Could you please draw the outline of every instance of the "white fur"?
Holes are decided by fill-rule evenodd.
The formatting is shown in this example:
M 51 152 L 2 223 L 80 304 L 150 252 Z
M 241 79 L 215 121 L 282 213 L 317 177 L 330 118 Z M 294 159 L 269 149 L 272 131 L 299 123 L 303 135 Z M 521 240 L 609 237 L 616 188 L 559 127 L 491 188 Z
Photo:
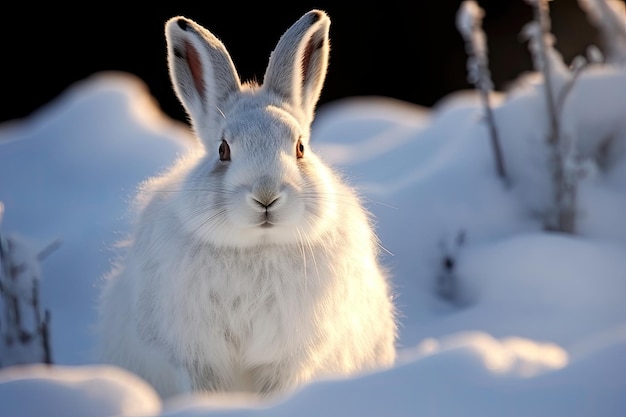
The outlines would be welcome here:
M 283 393 L 313 378 L 351 374 L 391 366 L 395 360 L 396 320 L 387 275 L 379 264 L 377 240 L 368 214 L 353 190 L 308 148 L 310 127 L 326 72 L 329 49 L 328 33 L 330 21 L 325 13 L 314 9 L 300 18 L 281 38 L 271 56 L 262 85 L 241 83 L 226 49 L 216 37 L 193 21 L 177 16 L 166 23 L 170 72 L 175 91 L 186 109 L 204 149 L 183 159 L 164 176 L 147 181 L 139 196 L 141 202 L 137 224 L 120 265 L 107 276 L 100 306 L 100 347 L 103 360 L 127 368 L 148 380 L 164 398 L 185 391 L 244 391 L 263 394 Z M 217 151 L 223 139 L 229 144 L 231 160 L 221 161 Z M 304 156 L 298 159 L 296 148 L 299 139 L 304 146 Z

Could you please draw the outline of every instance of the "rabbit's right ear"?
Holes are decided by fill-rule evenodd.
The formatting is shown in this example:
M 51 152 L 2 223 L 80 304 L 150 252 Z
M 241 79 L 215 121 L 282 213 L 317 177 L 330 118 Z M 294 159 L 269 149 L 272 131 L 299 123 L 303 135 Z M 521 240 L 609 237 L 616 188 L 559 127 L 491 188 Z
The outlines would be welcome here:
M 205 144 L 212 143 L 219 139 L 214 131 L 219 118 L 224 118 L 220 108 L 231 93 L 241 91 L 241 82 L 231 58 L 222 42 L 206 29 L 189 19 L 179 16 L 166 21 L 165 30 L 168 53 L 168 63 L 171 80 L 176 93 L 191 119 L 192 124 L 196 133 Z
M 310 124 L 312 120 L 315 107 L 320 95 L 327 70 L 329 50 L 329 33 L 330 19 L 324 11 L 314 9 L 304 15 L 283 34 L 271 55 L 263 82 L 264 86 L 280 96 L 295 108 L 302 110 Z

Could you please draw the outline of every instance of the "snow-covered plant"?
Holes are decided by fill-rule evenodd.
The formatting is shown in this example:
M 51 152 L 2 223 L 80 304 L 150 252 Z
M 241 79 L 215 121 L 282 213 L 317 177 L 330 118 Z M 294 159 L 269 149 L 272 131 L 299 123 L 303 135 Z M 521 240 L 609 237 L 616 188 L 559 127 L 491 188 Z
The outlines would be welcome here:
M 468 55 L 467 66 L 468 73 L 467 78 L 478 90 L 484 107 L 486 120 L 488 124 L 492 147 L 498 176 L 506 183 L 508 181 L 500 141 L 489 98 L 493 88 L 488 62 L 488 51 L 485 33 L 482 29 L 482 20 L 484 16 L 484 10 L 473 0 L 464 0 L 457 13 L 456 25 L 466 44 L 466 50 Z
M 578 0 L 580 6 L 586 13 L 591 23 L 596 26 L 602 38 L 605 52 L 606 63 L 622 66 L 626 66 L 626 4 L 621 0 Z
M 554 47 L 555 39 L 551 32 L 551 27 L 548 0 L 525 0 L 533 7 L 534 19 L 525 26 L 522 33 L 528 42 L 535 69 L 543 75 L 543 89 L 545 97 L 548 120 L 547 142 L 551 151 L 550 160 L 550 167 L 552 171 L 553 208 L 548 210 L 544 225 L 546 229 L 570 233 L 575 233 L 576 223 L 576 213 L 577 187 L 580 176 L 580 170 L 573 132 L 564 133 L 561 125 L 560 116 L 566 99 L 584 65 L 578 61 L 573 72 L 568 69 L 561 56 Z
M 57 241 L 39 253 L 35 252 L 29 244 L 17 236 L 5 236 L 0 232 L 0 367 L 33 363 L 52 363 L 49 340 L 49 329 L 50 315 L 47 310 L 42 314 L 39 301 L 40 263 L 49 253 L 57 247 Z M 3 206 L 0 202 L 0 222 L 3 214 Z

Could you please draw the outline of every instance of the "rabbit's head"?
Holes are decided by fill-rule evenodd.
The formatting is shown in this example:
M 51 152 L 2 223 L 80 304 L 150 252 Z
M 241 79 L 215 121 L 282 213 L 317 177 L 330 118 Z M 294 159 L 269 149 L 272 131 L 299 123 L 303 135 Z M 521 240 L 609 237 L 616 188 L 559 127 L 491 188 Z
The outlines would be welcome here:
M 224 45 L 211 32 L 185 17 L 174 17 L 166 23 L 166 34 L 170 74 L 175 91 L 190 117 L 190 121 L 206 152 L 186 177 L 179 211 L 186 227 L 205 240 L 221 246 L 247 247 L 262 243 L 279 244 L 297 242 L 309 244 L 329 231 L 337 220 L 337 181 L 335 176 L 308 147 L 311 124 L 326 74 L 329 50 L 329 19 L 323 11 L 313 10 L 304 15 L 284 33 L 270 57 L 262 85 L 242 82 Z

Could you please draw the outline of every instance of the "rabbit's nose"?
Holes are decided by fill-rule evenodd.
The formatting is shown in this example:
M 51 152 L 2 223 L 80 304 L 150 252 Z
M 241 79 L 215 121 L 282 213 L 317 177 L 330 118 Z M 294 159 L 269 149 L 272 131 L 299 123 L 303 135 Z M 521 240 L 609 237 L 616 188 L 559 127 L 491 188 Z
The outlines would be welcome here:
M 269 209 L 273 204 L 277 203 L 280 198 L 278 195 L 276 198 L 260 199 L 254 196 L 251 196 L 251 201 L 258 206 L 263 209 Z
M 278 204 L 283 196 L 279 186 L 277 182 L 269 177 L 265 176 L 257 180 L 252 188 L 251 192 L 248 196 L 248 199 L 251 204 L 258 207 L 259 206 L 264 209 L 267 209 L 274 205 Z

